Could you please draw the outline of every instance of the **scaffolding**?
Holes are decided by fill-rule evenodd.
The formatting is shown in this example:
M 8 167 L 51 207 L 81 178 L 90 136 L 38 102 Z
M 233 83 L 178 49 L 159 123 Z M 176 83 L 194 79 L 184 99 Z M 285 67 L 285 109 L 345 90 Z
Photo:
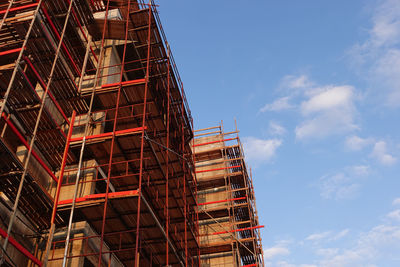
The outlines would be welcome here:
M 196 130 L 192 147 L 196 170 L 198 197 L 199 240 L 201 255 L 201 266 L 211 266 L 215 267 L 230 266 L 264 266 L 263 254 L 260 231 L 264 226 L 259 224 L 256 206 L 252 176 L 248 172 L 244 159 L 244 155 L 237 128 L 234 132 L 224 132 L 222 121 L 219 126 Z
M 159 19 L 155 3 L 134 0 L 0 0 L 0 92 L 1 96 L 0 183 L 2 210 L 0 234 L 2 238 L 1 263 L 10 266 L 55 266 L 61 264 L 75 266 L 200 266 L 199 230 L 196 196 L 197 192 L 192 153 L 190 144 L 193 137 L 192 119 L 180 77 Z

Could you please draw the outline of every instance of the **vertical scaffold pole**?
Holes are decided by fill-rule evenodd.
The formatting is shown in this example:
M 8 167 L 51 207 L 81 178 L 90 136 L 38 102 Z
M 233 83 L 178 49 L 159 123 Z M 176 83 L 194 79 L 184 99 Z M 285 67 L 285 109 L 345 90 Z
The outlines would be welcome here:
M 169 245 L 168 241 L 169 237 L 169 187 L 168 189 L 169 183 L 169 149 L 170 127 L 170 49 L 168 43 L 167 46 L 167 61 L 168 59 L 167 66 L 167 127 L 166 148 L 166 264 L 168 267 L 169 261 Z
M 106 23 L 107 19 L 106 19 L 105 18 L 103 26 L 103 32 L 101 45 L 100 50 L 100 59 L 98 60 L 98 64 L 96 72 L 95 79 L 92 89 L 91 98 L 87 115 L 87 119 L 85 125 L 84 135 L 82 143 L 78 165 L 78 168 L 76 177 L 74 195 L 71 208 L 67 230 L 67 236 L 63 260 L 63 266 L 65 265 L 67 256 L 67 251 L 69 244 L 69 239 L 72 226 L 73 215 L 77 193 L 79 181 L 80 174 L 82 166 L 83 156 L 86 141 L 86 137 L 89 127 L 91 115 L 91 112 L 94 100 L 94 94 L 100 72 L 103 53 L 104 41 Z M 92 39 L 93 38 L 89 37 L 82 69 L 81 76 L 79 81 L 78 92 L 80 91 L 85 73 L 89 52 L 89 48 L 91 44 Z M 48 257 L 54 233 L 54 226 L 50 232 L 46 247 L 45 258 L 45 266 L 47 265 Z M 105 16 L 107 17 L 108 14 L 109 0 L 107 2 Z M 55 203 L 55 208 L 58 203 Z M 59 182 L 60 186 L 61 184 L 60 180 Z
M 146 77 L 144 96 L 144 101 L 142 121 L 142 131 L 141 140 L 140 159 L 139 180 L 139 184 L 138 193 L 139 191 L 138 206 L 136 224 L 136 230 L 135 253 L 135 266 L 139 266 L 139 260 L 138 253 L 139 241 L 140 219 L 141 197 L 142 191 L 141 193 L 142 183 L 143 170 L 144 152 L 144 143 L 145 133 L 146 117 L 147 95 L 150 77 L 150 62 L 151 40 L 151 19 L 152 9 L 151 0 L 149 0 L 148 7 L 149 11 L 148 26 L 147 54 Z
M 182 100 L 181 107 L 181 117 L 182 123 L 181 121 L 182 141 L 182 152 L 183 160 L 182 158 L 183 178 L 183 192 L 184 212 L 184 229 L 185 249 L 185 265 L 186 267 L 188 263 L 188 259 L 187 238 L 187 209 L 186 188 L 186 174 L 185 167 L 186 163 L 185 150 L 185 131 L 184 124 L 185 120 L 184 115 L 185 117 L 184 96 L 183 85 L 181 81 L 181 96 Z
M 105 197 L 103 213 L 101 233 L 101 237 L 99 251 L 98 266 L 101 267 L 102 257 L 102 252 L 104 240 L 105 223 L 107 214 L 108 198 L 110 184 L 112 167 L 113 153 L 115 141 L 115 134 L 113 134 L 111 140 L 110 156 L 109 159 L 108 170 L 106 190 Z M 113 133 L 115 133 L 117 127 L 117 123 L 120 100 L 124 70 L 126 53 L 127 47 L 128 33 L 130 16 L 131 0 L 128 0 L 128 6 L 126 16 L 125 32 L 124 41 L 124 47 L 121 65 L 120 77 L 119 82 L 118 91 L 116 101 L 115 116 L 113 126 Z
M 54 202 L 51 220 L 51 224 L 48 238 L 46 246 L 44 261 L 44 265 L 46 266 L 48 261 L 48 254 L 50 250 L 51 244 L 53 240 L 55 228 L 55 220 L 61 188 L 63 180 L 63 176 L 66 163 L 66 157 L 68 154 L 70 142 L 71 137 L 76 113 L 75 109 L 73 112 L 65 148 L 59 177 L 57 184 L 57 188 Z M 86 67 L 89 53 L 89 49 L 91 42 L 91 37 L 90 35 L 88 41 L 85 55 L 81 74 L 79 82 L 78 91 L 79 92 L 81 88 L 83 79 L 85 74 Z

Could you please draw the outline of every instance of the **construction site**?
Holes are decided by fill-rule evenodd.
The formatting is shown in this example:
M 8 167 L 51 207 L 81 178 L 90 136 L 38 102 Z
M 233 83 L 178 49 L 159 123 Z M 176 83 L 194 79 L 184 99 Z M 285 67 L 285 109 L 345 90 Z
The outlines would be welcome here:
M 0 0 L 0 247 L 0 266 L 190 266 L 213 267 L 233 266 L 252 267 L 264 266 L 264 262 L 259 221 L 251 171 L 246 164 L 238 129 L 226 132 L 222 124 L 196 131 L 182 81 L 165 35 L 155 1 L 129 0 Z

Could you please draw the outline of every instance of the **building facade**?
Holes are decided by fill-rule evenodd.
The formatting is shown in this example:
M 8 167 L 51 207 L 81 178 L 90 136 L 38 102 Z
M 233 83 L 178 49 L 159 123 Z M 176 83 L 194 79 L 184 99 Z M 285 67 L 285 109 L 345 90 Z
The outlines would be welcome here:
M 0 0 L 0 132 L 0 262 L 6 266 L 195 266 L 207 264 L 202 261 L 204 246 L 202 231 L 204 216 L 203 205 L 198 205 L 198 175 L 193 156 L 193 122 L 181 79 L 164 33 L 154 1 L 130 0 Z M 236 251 L 243 254 L 238 245 Z M 238 266 L 247 265 L 244 260 Z M 241 230 L 234 235 L 246 233 Z

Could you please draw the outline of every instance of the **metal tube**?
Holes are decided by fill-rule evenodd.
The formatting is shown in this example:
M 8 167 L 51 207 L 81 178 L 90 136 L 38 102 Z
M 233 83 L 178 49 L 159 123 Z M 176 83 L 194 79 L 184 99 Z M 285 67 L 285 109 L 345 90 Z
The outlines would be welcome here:
M 63 51 L 67 54 L 67 56 L 71 62 L 76 72 L 80 77 L 81 73 L 76 65 L 76 64 L 71 55 L 67 49 L 64 43 L 61 42 L 61 39 L 59 34 L 56 28 L 47 11 L 45 8 L 42 8 L 43 12 L 51 27 L 53 31 L 57 38 L 62 44 Z
M 12 5 L 14 1 L 15 0 L 10 0 L 9 4 L 5 12 L 4 16 L 1 21 L 0 24 L 0 30 L 1 30 L 5 20 L 6 20 L 7 17 Z
M 65 166 L 66 162 L 66 158 L 63 157 L 63 162 L 61 167 L 62 171 L 62 174 L 60 171 L 60 180 L 57 186 L 56 199 L 53 206 L 53 211 L 51 221 L 51 227 L 49 232 L 49 236 L 47 241 L 45 254 L 44 261 L 45 265 L 47 265 L 49 253 L 54 234 L 55 226 L 54 222 L 57 209 L 59 196 L 62 184 L 62 179 Z M 74 110 L 72 116 L 72 117 L 68 134 L 67 141 L 65 149 L 64 154 L 68 152 L 70 142 L 72 141 L 71 134 L 72 136 L 72 129 L 73 129 L 76 112 Z M 80 90 L 82 84 L 81 82 L 85 73 L 86 65 L 88 59 L 87 54 L 88 56 L 88 49 L 86 49 L 86 52 L 84 61 L 82 69 L 78 91 Z M 88 42 L 87 46 L 90 46 L 91 38 L 89 38 L 89 42 Z
M 14 82 L 22 57 L 23 53 L 28 41 L 31 32 L 36 19 L 38 13 L 42 2 L 44 0 L 39 0 L 39 2 L 35 11 L 31 22 L 22 45 L 22 48 L 15 63 L 15 66 L 7 88 L 3 98 L 3 102 L 1 104 L 0 110 L 0 114 L 3 114 L 9 95 L 10 92 Z
M 42 267 L 42 263 L 33 255 L 24 247 L 13 238 L 11 237 L 9 237 L 9 242 L 20 252 L 25 256 L 28 258 L 37 265 Z M 0 236 L 4 237 L 2 238 L 7 238 L 8 236 L 8 235 L 4 230 L 0 228 Z
M 168 43 L 167 46 L 167 58 L 168 56 L 167 63 L 167 123 L 166 152 L 166 264 L 168 267 L 169 261 L 169 242 L 168 244 L 169 236 L 169 187 L 168 189 L 169 183 L 169 149 L 170 127 L 170 51 Z
M 45 83 L 43 80 L 40 76 L 36 69 L 28 57 L 24 56 L 24 59 L 34 73 L 40 84 L 43 88 L 45 91 L 46 87 Z M 51 92 L 47 93 L 55 105 L 57 109 L 68 124 L 70 124 L 68 117 L 65 114 L 57 101 Z
M 35 142 L 38 129 L 42 113 L 45 106 L 44 103 L 49 91 L 55 69 L 56 64 L 59 57 L 59 54 L 68 21 L 72 5 L 74 0 L 72 0 L 68 10 L 66 18 L 65 17 L 64 25 L 60 39 L 60 43 L 58 45 L 55 58 L 53 62 L 48 81 L 48 83 L 45 89 L 43 96 L 41 100 L 41 105 L 35 125 L 34 131 L 33 132 L 33 136 L 30 143 L 30 147 L 28 153 L 24 166 L 24 171 L 22 175 L 18 190 L 16 199 L 14 205 L 13 210 L 8 227 L 7 236 L 3 245 L 3 249 L 6 250 L 10 233 L 15 219 L 20 197 L 27 172 L 27 171 L 32 153 L 32 150 Z M 40 7 L 40 4 L 37 6 Z
M 144 97 L 143 117 L 142 122 L 142 127 L 145 128 L 146 117 L 147 95 L 150 73 L 149 74 L 150 69 L 149 65 L 150 65 L 151 38 L 151 17 L 152 11 L 151 0 L 149 0 L 149 4 L 148 33 L 148 38 L 147 42 L 148 42 L 147 56 L 146 75 L 146 79 Z M 140 207 L 142 198 L 138 198 L 138 206 L 136 223 L 137 223 L 136 229 L 135 256 L 135 266 L 138 266 L 139 262 L 138 252 L 139 240 L 140 216 Z M 139 192 L 141 193 L 142 184 L 143 168 L 144 147 L 144 143 L 145 131 L 143 131 L 141 140 L 140 159 L 141 159 L 140 163 L 139 176 Z
M 197 208 L 198 206 L 198 197 L 197 184 L 196 169 L 196 161 L 194 143 L 194 138 L 193 136 L 192 143 L 192 151 L 193 169 L 193 176 L 195 187 L 195 204 Z M 198 267 L 200 267 L 200 239 L 199 234 L 200 236 L 199 229 L 199 215 L 198 208 L 195 209 L 196 223 L 196 234 L 197 234 L 196 238 L 197 244 L 198 246 L 197 251 Z M 194 128 L 193 121 L 193 119 L 191 119 L 192 129 Z M 193 133 L 195 132 L 194 130 Z
M 32 140 L 31 141 L 30 148 L 28 151 L 28 155 L 24 165 L 24 170 L 19 186 L 14 204 L 12 213 L 8 227 L 7 231 L 7 235 L 4 242 L 3 246 L 3 250 L 6 251 L 9 238 L 11 231 L 16 215 L 18 205 L 23 185 L 25 178 L 30 157 L 34 143 L 34 141 L 36 134 L 38 123 L 40 117 L 39 116 L 36 122 L 35 129 Z M 19 54 L 14 69 L 10 82 L 6 91 L 2 105 L 0 109 L 0 114 L 3 114 L 7 100 L 17 72 L 22 56 L 24 50 L 22 49 Z M 42 0 L 40 0 L 36 9 L 31 23 L 24 41 L 23 48 L 25 47 L 31 31 L 37 16 Z M 44 101 L 42 101 L 41 110 L 40 108 L 39 115 L 42 111 L 44 106 Z M 42 100 L 44 100 L 46 95 L 44 95 Z
M 42 97 L 40 109 L 38 115 L 30 144 L 30 149 L 28 150 L 28 154 L 24 166 L 24 170 L 22 175 L 13 209 L 7 231 L 7 236 L 3 245 L 3 249 L 6 250 L 8 243 L 10 233 L 15 219 L 20 197 L 27 172 L 27 171 L 32 153 L 32 149 L 34 145 L 40 121 L 45 105 L 44 105 L 46 97 L 47 97 L 52 80 L 55 69 L 59 55 L 60 50 L 69 18 L 72 6 L 74 0 L 72 0 L 70 5 L 65 19 L 63 28 L 59 43 L 56 52 L 55 58 L 53 62 L 52 66 L 48 80 L 47 86 Z M 19 56 L 22 56 L 22 49 L 21 51 Z M 40 2 L 37 7 L 40 8 Z M 1 110 L 0 114 L 2 114 Z
M 89 105 L 89 109 L 87 114 L 87 118 L 85 126 L 84 137 L 83 135 L 82 143 L 78 165 L 78 169 L 76 177 L 75 185 L 74 190 L 74 195 L 71 208 L 67 230 L 67 235 L 63 259 L 63 266 L 65 266 L 68 252 L 69 241 L 70 237 L 70 233 L 71 231 L 76 199 L 77 195 L 80 176 L 82 165 L 84 151 L 86 143 L 86 136 L 88 132 L 89 128 L 89 123 L 91 119 L 91 113 L 94 101 L 94 97 L 99 75 L 100 73 L 100 68 L 102 63 L 104 50 L 104 40 L 106 23 L 107 19 L 105 19 L 103 27 L 103 33 L 101 45 L 100 50 L 100 57 L 98 63 L 98 67 L 96 71 L 95 81 L 92 88 L 90 104 Z M 109 2 L 111 0 L 107 0 L 106 10 L 105 17 L 107 18 L 108 14 Z M 84 74 L 85 70 L 82 70 L 82 74 Z M 79 85 L 82 85 L 81 81 Z M 80 91 L 80 88 L 77 89 Z M 87 44 L 90 45 L 90 43 Z M 100 255 L 101 258 L 101 252 Z
M 104 239 L 105 223 L 106 218 L 107 214 L 108 198 L 109 190 L 110 186 L 111 170 L 115 140 L 116 137 L 114 133 L 112 136 L 111 145 L 110 151 L 109 164 L 106 189 L 103 216 L 100 245 L 99 252 L 98 266 L 101 267 L 102 251 Z M 113 133 L 117 132 L 116 131 L 118 115 L 122 85 L 123 74 L 124 72 L 125 59 L 127 47 L 127 43 L 129 23 L 129 16 L 131 4 L 131 0 L 128 0 L 127 16 L 126 20 L 125 33 L 124 47 L 121 65 L 120 78 L 120 84 L 118 88 L 117 99 L 115 111 L 115 117 L 113 127 Z M 142 129 L 142 133 L 144 133 L 144 129 Z M 105 22 L 107 19 L 105 17 Z M 138 233 L 135 234 L 138 235 Z M 140 193 L 140 188 L 139 191 Z
M 183 192 L 184 212 L 184 228 L 185 248 L 185 266 L 187 266 L 188 262 L 187 258 L 188 258 L 187 237 L 187 209 L 186 188 L 186 174 L 185 169 L 186 161 L 184 160 L 182 161 L 183 177 L 183 186 L 184 188 Z M 181 105 L 182 119 L 181 127 L 182 133 L 182 154 L 184 158 L 185 156 L 185 144 L 184 123 L 184 108 L 183 93 L 184 95 L 183 89 L 183 85 L 181 82 L 181 87 L 182 101 Z
M 49 233 L 49 235 L 47 243 L 45 256 L 44 260 L 44 264 L 47 265 L 48 257 L 48 252 L 52 242 L 54 234 L 55 226 L 55 220 L 57 209 L 59 198 L 61 187 L 62 185 L 64 172 L 67 159 L 68 155 L 69 147 L 72 133 L 75 119 L 76 113 L 77 112 L 73 111 L 70 126 L 68 132 L 68 134 L 66 144 L 63 155 L 62 163 L 60 173 L 57 185 L 56 193 L 54 201 L 52 214 L 51 219 L 51 225 Z

